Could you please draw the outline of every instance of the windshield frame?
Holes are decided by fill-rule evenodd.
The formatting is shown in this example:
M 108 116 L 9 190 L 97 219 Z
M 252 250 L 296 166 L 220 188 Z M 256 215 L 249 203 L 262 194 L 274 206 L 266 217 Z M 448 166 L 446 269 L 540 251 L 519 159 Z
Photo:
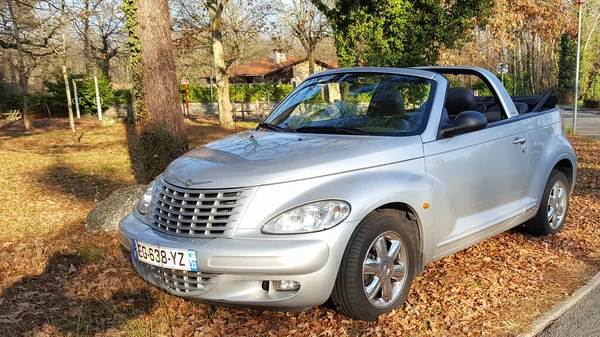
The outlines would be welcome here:
M 313 80 L 324 77 L 329 77 L 333 75 L 341 76 L 348 75 L 357 75 L 362 76 L 375 75 L 385 75 L 407 77 L 412 77 L 416 79 L 421 79 L 425 83 L 430 85 L 429 97 L 423 106 L 423 111 L 421 124 L 414 130 L 410 132 L 383 132 L 371 133 L 367 131 L 364 133 L 371 136 L 381 136 L 402 137 L 415 136 L 423 134 L 427 128 L 433 107 L 437 94 L 437 85 L 439 84 L 436 80 L 436 74 L 432 72 L 414 69 L 400 68 L 351 68 L 330 70 L 314 74 L 310 76 L 282 100 L 261 123 L 271 123 L 280 113 L 282 108 L 286 107 L 286 103 L 296 95 L 297 93 L 313 83 Z M 330 132 L 318 132 L 321 134 L 334 134 L 338 135 L 344 133 Z M 295 132 L 295 129 L 291 128 L 286 132 Z M 257 126 L 256 130 L 262 129 Z

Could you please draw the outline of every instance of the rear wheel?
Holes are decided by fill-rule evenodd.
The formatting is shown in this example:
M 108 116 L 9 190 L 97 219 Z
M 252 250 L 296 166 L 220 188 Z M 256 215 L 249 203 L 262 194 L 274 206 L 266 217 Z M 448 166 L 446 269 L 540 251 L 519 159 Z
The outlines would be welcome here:
M 536 216 L 526 223 L 526 229 L 530 234 L 538 236 L 543 236 L 560 232 L 563 227 L 567 217 L 569 202 L 569 183 L 565 174 L 558 170 L 553 170 L 545 187 L 540 207 Z
M 417 249 L 418 235 L 416 222 L 409 219 L 406 213 L 393 210 L 378 210 L 368 215 L 361 223 L 358 229 L 353 235 L 345 252 L 331 298 L 334 305 L 346 316 L 368 321 L 374 321 L 381 315 L 401 306 L 406 299 L 414 277 L 417 260 Z

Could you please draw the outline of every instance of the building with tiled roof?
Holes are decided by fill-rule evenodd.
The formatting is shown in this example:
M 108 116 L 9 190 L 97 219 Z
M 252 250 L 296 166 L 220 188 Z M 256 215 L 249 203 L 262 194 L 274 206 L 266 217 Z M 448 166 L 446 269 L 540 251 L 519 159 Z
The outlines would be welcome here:
M 285 53 L 278 52 L 274 52 L 273 57 L 265 58 L 255 61 L 243 64 L 233 65 L 228 70 L 230 82 L 242 84 L 251 83 L 259 83 L 269 81 L 277 81 L 283 84 L 290 84 L 295 85 L 299 84 L 309 76 L 309 63 L 307 57 L 286 57 Z M 315 72 L 337 68 L 337 63 L 330 61 L 315 60 Z

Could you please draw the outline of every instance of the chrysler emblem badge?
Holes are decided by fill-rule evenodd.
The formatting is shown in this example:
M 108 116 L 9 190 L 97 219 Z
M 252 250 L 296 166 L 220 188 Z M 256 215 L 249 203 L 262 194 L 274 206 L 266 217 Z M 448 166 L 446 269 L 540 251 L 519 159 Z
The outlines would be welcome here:
M 173 179 L 177 180 L 180 183 L 186 185 L 184 186 L 189 187 L 193 185 L 198 185 L 207 184 L 212 182 L 214 181 L 206 181 L 189 179 L 185 180 L 176 178 Z

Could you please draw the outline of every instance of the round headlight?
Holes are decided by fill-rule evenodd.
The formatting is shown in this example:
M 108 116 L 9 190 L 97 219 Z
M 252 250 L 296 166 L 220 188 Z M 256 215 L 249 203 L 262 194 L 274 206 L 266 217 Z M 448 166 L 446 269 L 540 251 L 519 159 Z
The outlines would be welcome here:
M 262 226 L 261 232 L 267 234 L 292 234 L 322 231 L 333 227 L 344 221 L 348 216 L 350 212 L 350 205 L 344 201 L 336 200 L 326 200 L 302 205 L 281 213 L 270 220 Z
M 152 181 L 148 186 L 145 192 L 139 200 L 136 206 L 137 211 L 142 214 L 145 215 L 150 209 L 154 190 L 155 182 L 156 181 Z

